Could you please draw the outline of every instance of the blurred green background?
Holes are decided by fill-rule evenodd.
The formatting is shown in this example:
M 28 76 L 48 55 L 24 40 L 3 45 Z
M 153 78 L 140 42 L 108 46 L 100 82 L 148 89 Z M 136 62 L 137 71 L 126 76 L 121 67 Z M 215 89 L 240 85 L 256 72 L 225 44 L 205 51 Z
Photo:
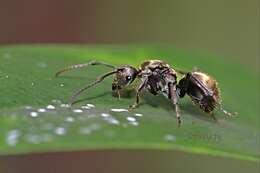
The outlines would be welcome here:
M 149 0 L 111 0 L 107 1 L 103 0 L 65 0 L 61 1 L 57 0 L 1 0 L 0 11 L 0 19 L 1 23 L 0 32 L 0 43 L 4 44 L 9 43 L 51 43 L 55 42 L 70 43 L 86 43 L 97 44 L 112 43 L 117 44 L 128 43 L 146 43 L 153 44 L 162 43 L 171 44 L 185 51 L 194 50 L 226 57 L 249 65 L 256 70 L 258 65 L 259 51 L 259 0 L 157 0 L 153 1 Z

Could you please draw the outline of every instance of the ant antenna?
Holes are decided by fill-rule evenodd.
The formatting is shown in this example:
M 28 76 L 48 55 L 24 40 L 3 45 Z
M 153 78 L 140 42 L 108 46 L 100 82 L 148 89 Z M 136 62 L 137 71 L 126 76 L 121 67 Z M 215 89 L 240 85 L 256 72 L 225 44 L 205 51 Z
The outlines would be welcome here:
M 97 65 L 101 65 L 114 69 L 116 69 L 116 67 L 110 64 L 105 63 L 101 62 L 99 62 L 94 60 L 87 63 L 83 64 L 78 64 L 66 67 L 67 68 L 62 69 L 55 74 L 55 77 L 57 77 L 61 74 L 67 71 L 69 71 L 75 69 L 84 68 L 89 66 L 90 65 L 94 65 L 92 66 Z
M 70 107 L 74 102 L 75 98 L 81 93 L 86 90 L 100 83 L 101 82 L 107 77 L 118 72 L 116 69 L 115 71 L 113 71 L 106 73 L 98 78 L 98 79 L 90 84 L 89 84 L 86 86 L 80 89 L 73 93 L 74 94 L 70 97 L 69 102 Z

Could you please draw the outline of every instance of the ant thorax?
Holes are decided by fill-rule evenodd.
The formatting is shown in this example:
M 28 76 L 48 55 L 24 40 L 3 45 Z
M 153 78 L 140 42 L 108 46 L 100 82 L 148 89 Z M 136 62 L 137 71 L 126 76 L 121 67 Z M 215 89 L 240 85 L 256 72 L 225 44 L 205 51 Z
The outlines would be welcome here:
M 170 98 L 169 82 L 170 83 L 173 81 L 168 79 L 169 78 L 169 74 L 171 76 L 170 70 L 164 69 L 156 69 L 148 76 L 147 87 L 148 91 L 155 95 L 159 94 L 159 93 L 164 95 L 166 98 Z

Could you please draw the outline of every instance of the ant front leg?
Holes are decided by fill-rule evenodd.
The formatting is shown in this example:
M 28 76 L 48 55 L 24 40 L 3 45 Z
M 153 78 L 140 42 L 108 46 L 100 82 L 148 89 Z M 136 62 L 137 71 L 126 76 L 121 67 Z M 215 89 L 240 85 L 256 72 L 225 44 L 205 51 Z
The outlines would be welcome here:
M 121 94 L 119 89 L 116 90 L 118 91 L 116 91 L 118 96 L 118 100 L 121 100 Z
M 139 105 L 140 95 L 141 91 L 146 87 L 148 79 L 148 77 L 145 77 L 145 78 L 139 86 L 136 91 L 136 99 L 134 104 L 129 107 L 133 109 L 135 108 Z

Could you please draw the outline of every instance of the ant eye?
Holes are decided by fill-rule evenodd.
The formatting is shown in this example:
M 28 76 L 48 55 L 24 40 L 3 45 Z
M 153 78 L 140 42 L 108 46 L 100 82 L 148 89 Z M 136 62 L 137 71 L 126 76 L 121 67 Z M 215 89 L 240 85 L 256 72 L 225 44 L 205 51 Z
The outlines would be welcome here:
M 130 81 L 131 80 L 131 76 L 127 76 L 126 79 L 128 81 Z

